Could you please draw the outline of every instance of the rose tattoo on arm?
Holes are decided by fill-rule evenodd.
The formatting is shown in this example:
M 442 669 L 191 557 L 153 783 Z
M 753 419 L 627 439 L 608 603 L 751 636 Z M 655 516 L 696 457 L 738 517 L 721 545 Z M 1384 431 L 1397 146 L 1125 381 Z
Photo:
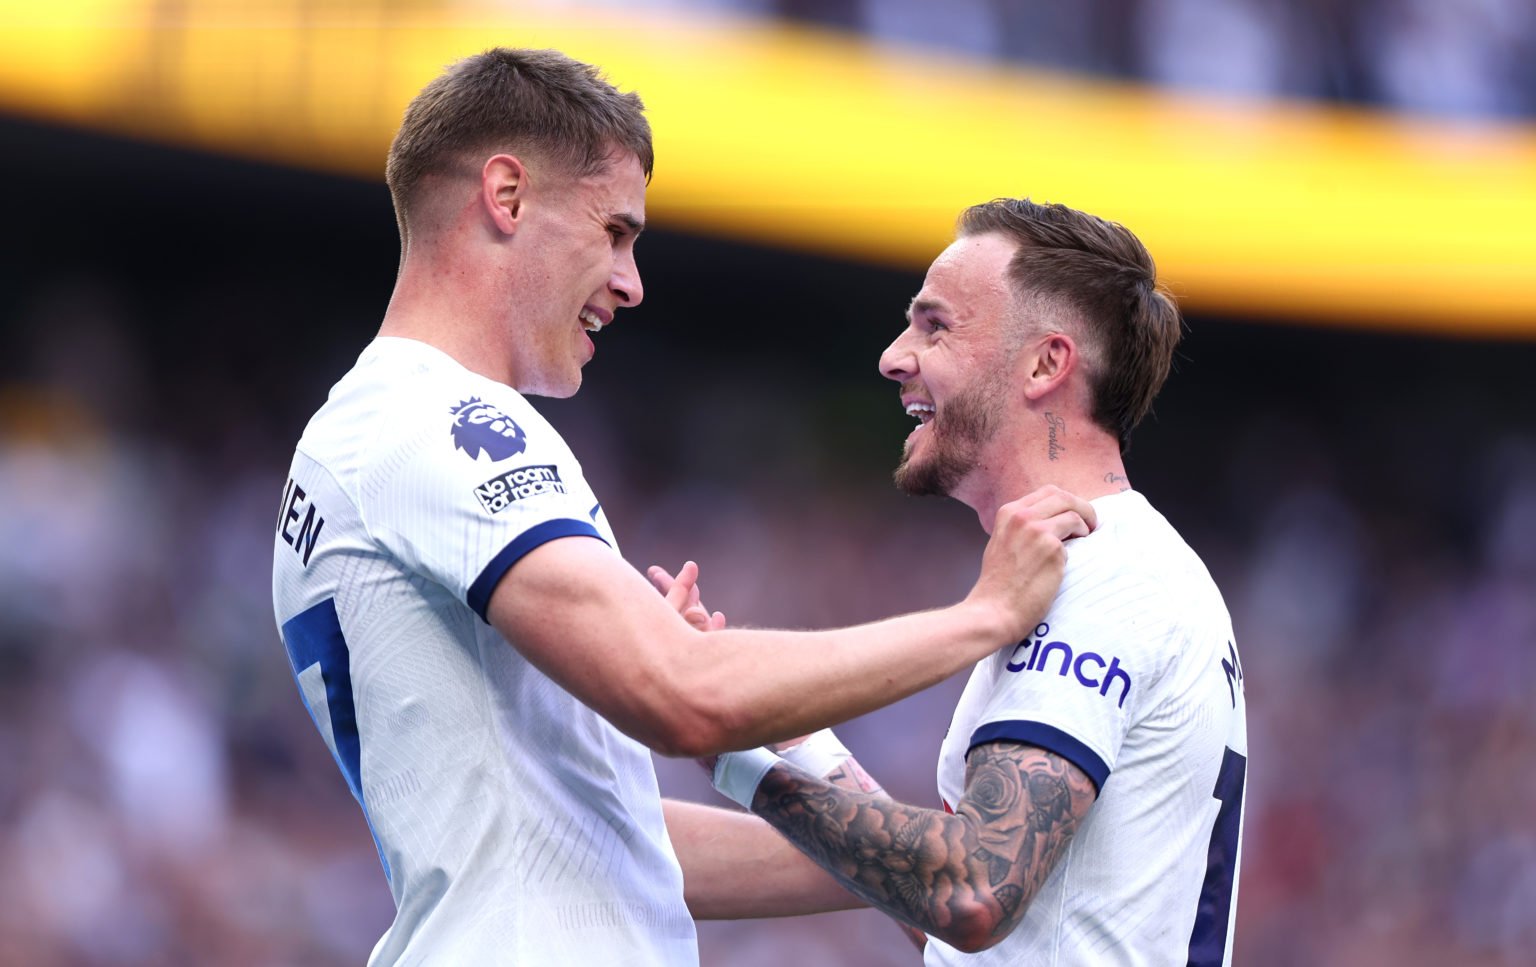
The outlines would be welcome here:
M 855 893 L 902 922 L 965 949 L 983 950 L 1011 931 L 1063 853 L 1097 793 L 1092 782 L 1077 766 L 1046 750 L 1018 743 L 990 742 L 972 749 L 968 758 L 966 793 L 954 815 L 845 789 L 788 768 L 771 769 L 758 789 L 752 809 Z

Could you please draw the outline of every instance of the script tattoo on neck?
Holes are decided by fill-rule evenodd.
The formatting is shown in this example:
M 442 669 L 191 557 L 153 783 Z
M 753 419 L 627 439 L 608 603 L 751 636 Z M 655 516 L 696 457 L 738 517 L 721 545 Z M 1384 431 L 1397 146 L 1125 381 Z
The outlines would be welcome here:
M 1064 437 L 1066 432 L 1065 419 L 1047 411 L 1044 415 L 1048 426 L 1048 459 L 1056 462 L 1060 453 L 1065 451 L 1066 447 L 1060 442 L 1059 436 Z
M 989 935 L 1004 936 L 1017 925 L 1029 903 L 1064 852 L 1096 791 L 1088 776 L 1052 752 L 1019 743 L 997 742 L 976 746 L 969 756 L 966 795 L 953 815 L 851 790 L 793 769 L 771 769 L 754 796 L 753 809 L 852 892 L 894 918 L 941 939 L 978 904 L 989 912 Z
M 1131 489 L 1127 477 L 1115 473 L 1112 471 L 1105 474 L 1103 479 L 1106 483 L 1113 484 L 1119 484 L 1121 493 Z

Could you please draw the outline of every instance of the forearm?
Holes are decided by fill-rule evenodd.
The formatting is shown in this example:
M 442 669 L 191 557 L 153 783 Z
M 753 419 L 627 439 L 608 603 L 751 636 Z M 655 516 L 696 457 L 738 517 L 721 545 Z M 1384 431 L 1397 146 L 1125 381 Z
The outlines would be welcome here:
M 663 800 L 667 828 L 684 875 L 685 899 L 695 919 L 735 919 L 791 916 L 854 908 L 864 904 L 761 819 L 750 814 L 679 801 Z
M 723 708 L 733 714 L 719 740 L 721 749 L 737 749 L 811 731 L 871 711 L 932 685 L 1018 639 L 1043 616 L 1059 586 L 1066 555 L 1061 540 L 1088 534 L 1097 519 L 1089 503 L 1047 486 L 998 509 L 977 582 L 963 603 L 951 607 L 837 631 L 806 634 L 741 631 L 712 633 L 722 646 L 722 660 L 703 665 L 708 687 L 719 689 Z
M 811 632 L 729 629 L 705 633 L 689 626 L 640 575 L 595 540 L 564 537 L 531 550 L 498 584 L 488 609 L 491 623 L 542 671 L 622 730 L 664 755 L 698 757 L 789 738 L 860 715 L 936 683 L 1008 643 L 1017 629 L 1018 615 L 987 598 L 850 628 Z M 1041 596 L 1039 611 L 1045 610 L 1049 597 Z
M 976 745 L 969 753 L 965 796 L 953 815 L 841 789 L 787 765 L 758 760 L 767 770 L 751 793 L 752 809 L 848 888 L 897 920 L 970 953 L 987 948 L 1009 934 L 1062 856 L 1097 795 L 1092 781 L 1081 769 L 1054 753 L 1027 744 L 999 741 Z M 741 754 L 728 764 L 751 764 L 753 754 Z M 746 793 L 737 785 L 730 794 L 742 801 Z M 717 770 L 717 783 L 730 769 Z M 734 775 L 756 776 L 754 769 Z
M 680 694 L 709 700 L 714 707 L 721 730 L 714 736 L 716 747 L 685 750 L 694 756 L 750 747 L 799 735 L 851 719 L 932 686 L 1009 643 L 1005 622 L 981 606 L 964 603 L 947 608 L 906 615 L 855 627 L 815 632 L 733 629 L 703 635 L 702 649 L 682 653 L 677 669 Z
M 851 791 L 787 767 L 775 767 L 764 777 L 753 800 L 753 810 L 852 893 L 906 925 L 968 949 L 981 949 L 1007 933 L 1022 913 L 1025 897 L 1007 861 L 991 853 L 981 841 L 976 818 L 902 804 L 884 796 Z
M 755 746 L 805 733 L 861 715 L 930 686 L 1016 640 L 1043 615 L 1060 582 L 1065 557 L 1061 539 L 1087 533 L 1093 508 L 1050 487 L 1000 508 L 983 559 L 981 576 L 964 602 L 950 607 L 834 631 L 812 632 L 721 630 L 706 633 L 690 626 L 645 580 L 600 542 L 583 536 L 552 539 L 528 551 L 495 585 L 486 615 L 491 624 L 539 669 L 626 733 L 664 754 L 696 757 Z

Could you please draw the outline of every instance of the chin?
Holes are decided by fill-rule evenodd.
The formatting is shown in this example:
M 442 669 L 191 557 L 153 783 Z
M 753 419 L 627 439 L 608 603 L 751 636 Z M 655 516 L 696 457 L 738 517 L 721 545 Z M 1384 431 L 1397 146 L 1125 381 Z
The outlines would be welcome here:
M 893 481 L 900 491 L 910 496 L 948 496 L 950 488 L 942 472 L 942 468 L 935 466 L 933 461 L 915 463 L 904 458 L 893 473 Z
M 957 488 L 977 467 L 977 456 L 973 451 L 944 446 L 931 449 L 926 458 L 916 460 L 910 450 L 906 451 L 892 477 L 896 485 L 903 493 L 914 496 L 953 496 Z

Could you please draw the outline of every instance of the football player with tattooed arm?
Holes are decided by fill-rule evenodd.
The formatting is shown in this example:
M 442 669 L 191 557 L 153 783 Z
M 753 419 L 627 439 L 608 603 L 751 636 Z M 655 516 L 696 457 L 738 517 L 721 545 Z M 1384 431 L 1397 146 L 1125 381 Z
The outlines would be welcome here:
M 757 815 L 738 814 L 731 839 L 677 844 L 690 875 L 728 901 L 709 915 L 739 917 L 797 914 L 841 903 L 788 842 L 860 898 L 926 936 L 925 961 L 931 965 L 1228 965 L 1231 959 L 1247 753 L 1242 673 L 1228 611 L 1206 568 L 1163 517 L 1130 485 L 1121 455 L 1168 373 L 1182 324 L 1176 307 L 1156 283 L 1154 261 L 1129 230 L 1086 213 L 1024 200 L 995 200 L 964 212 L 956 241 L 934 262 L 908 312 L 908 326 L 881 356 L 880 370 L 899 384 L 902 406 L 919 421 L 906 443 L 895 481 L 909 494 L 951 496 L 973 508 L 985 529 L 1008 497 L 1052 484 L 1091 498 L 1099 519 L 1094 534 L 1069 543 L 1065 579 L 1046 616 L 1023 637 L 976 663 L 941 748 L 938 766 L 939 809 L 907 805 L 885 797 L 827 731 L 778 756 L 762 748 L 706 760 L 718 789 Z
M 368 822 L 398 913 L 370 957 L 370 965 L 598 965 L 689 967 L 699 962 L 695 930 L 686 902 L 712 903 L 707 881 L 682 869 L 672 838 L 689 842 L 739 818 L 723 810 L 663 811 L 650 751 L 695 757 L 787 738 L 866 712 L 937 682 L 1035 626 L 1059 584 L 1066 538 L 1089 533 L 1096 514 L 1088 502 L 1047 486 L 998 510 L 979 579 L 965 600 L 950 607 L 827 632 L 724 629 L 698 605 L 693 566 L 662 597 L 618 554 L 613 532 L 571 449 L 525 398 L 576 393 L 597 333 L 643 296 L 635 255 L 652 163 L 651 135 L 638 96 L 616 90 L 594 69 L 557 52 L 495 49 L 452 65 L 409 104 L 386 171 L 404 246 L 394 291 L 379 331 L 302 432 L 283 492 L 273 544 L 274 611 L 303 701 Z

